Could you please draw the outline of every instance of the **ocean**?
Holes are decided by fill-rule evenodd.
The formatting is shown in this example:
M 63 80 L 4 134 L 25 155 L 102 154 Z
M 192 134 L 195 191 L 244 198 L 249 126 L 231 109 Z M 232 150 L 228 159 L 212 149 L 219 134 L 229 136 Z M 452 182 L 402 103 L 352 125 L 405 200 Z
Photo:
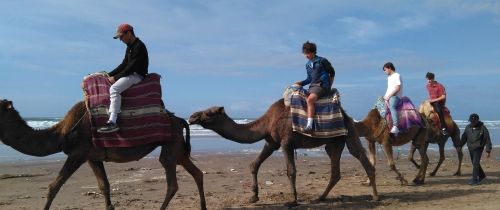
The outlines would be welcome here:
M 190 125 L 192 150 L 193 156 L 199 155 L 204 153 L 219 154 L 259 154 L 265 142 L 264 141 L 260 141 L 253 144 L 241 144 L 230 141 L 221 137 L 211 130 L 205 129 L 198 125 Z M 27 161 L 61 161 L 66 157 L 64 153 L 59 153 L 45 157 L 34 157 L 22 154 L 7 146 L 0 143 L 0 162 Z M 36 129 L 43 129 L 54 125 L 59 122 L 62 118 L 26 118 L 28 125 Z M 489 130 L 493 145 L 497 148 L 500 148 L 500 120 L 494 120 L 492 121 L 483 121 Z M 297 155 L 310 156 L 322 156 L 326 154 L 321 146 L 320 148 L 308 149 L 301 149 L 297 150 Z M 409 144 L 394 148 L 395 155 L 399 155 L 399 153 L 407 154 L 407 150 L 409 149 Z M 462 131 L 469 122 L 465 120 L 454 120 Z M 235 120 L 236 123 L 241 124 L 245 124 L 253 121 L 255 119 L 249 119 L 241 118 Z M 448 150 L 454 149 L 450 138 L 445 148 Z M 429 150 L 438 151 L 437 145 L 431 144 Z M 149 156 L 158 156 L 161 150 L 157 149 Z M 366 142 L 362 138 L 362 144 L 366 146 Z M 281 151 L 277 151 L 275 155 L 281 155 Z M 348 154 L 346 149 L 345 149 L 343 153 Z M 380 146 L 376 148 L 380 150 Z

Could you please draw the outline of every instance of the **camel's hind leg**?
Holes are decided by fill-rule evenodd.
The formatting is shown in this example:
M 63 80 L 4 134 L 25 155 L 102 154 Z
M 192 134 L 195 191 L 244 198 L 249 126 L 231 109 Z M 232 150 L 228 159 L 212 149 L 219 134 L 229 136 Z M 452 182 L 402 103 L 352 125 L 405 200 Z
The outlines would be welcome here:
M 407 185 L 408 183 L 406 179 L 404 179 L 403 175 L 399 172 L 395 165 L 393 154 L 392 146 L 389 144 L 384 144 L 382 145 L 384 153 L 387 159 L 390 169 L 396 173 L 398 181 L 399 180 L 401 184 L 402 185 Z
M 444 149 L 446 141 L 442 142 L 441 142 L 438 144 L 439 148 L 439 160 L 435 168 L 429 175 L 431 176 L 435 176 L 439 168 L 443 162 L 445 158 L 445 153 Z
M 350 133 L 346 141 L 346 144 L 349 151 L 351 155 L 359 160 L 368 176 L 370 184 L 372 187 L 372 198 L 375 202 L 379 200 L 379 198 L 376 185 L 375 167 L 374 166 L 369 160 L 359 138 L 355 132 L 355 130 L 353 126 L 349 126 L 351 124 L 347 124 L 348 126 L 348 129 Z M 351 134 L 352 131 L 353 134 Z
M 345 140 L 334 140 L 334 142 L 326 144 L 325 149 L 331 161 L 331 175 L 329 183 L 326 188 L 324 192 L 317 200 L 318 201 L 324 201 L 331 190 L 341 178 L 340 171 L 340 161 L 341 155 L 345 145 Z
M 110 195 L 110 185 L 108 180 L 107 177 L 103 163 L 100 161 L 93 161 L 89 160 L 88 163 L 93 171 L 95 175 L 98 182 L 99 189 L 100 189 L 105 198 L 106 209 L 108 210 L 112 210 L 115 208 L 114 207 L 111 202 Z
M 186 170 L 194 179 L 198 188 L 200 197 L 200 209 L 204 209 L 203 210 L 207 209 L 206 207 L 206 203 L 205 199 L 203 181 L 203 174 L 201 170 L 188 158 L 186 158 L 183 162 L 182 160 L 182 165 Z
M 259 169 L 262 163 L 275 151 L 280 147 L 278 146 L 270 145 L 267 141 L 261 152 L 255 160 L 250 164 L 250 168 L 252 175 L 253 181 L 252 186 L 252 190 L 254 194 L 250 199 L 249 201 L 250 203 L 254 203 L 258 201 L 259 200 L 258 181 L 258 177 L 257 179 Z
M 48 188 L 47 201 L 45 206 L 44 209 L 47 210 L 49 209 L 56 195 L 57 194 L 61 187 L 69 178 L 86 160 L 84 157 L 76 156 L 72 156 L 70 155 L 65 162 L 56 179 L 56 180 L 51 183 Z
M 418 185 L 424 184 L 425 176 L 426 176 L 426 172 L 429 161 L 429 159 L 427 153 L 428 143 L 424 143 L 426 144 L 420 146 L 418 149 L 421 156 L 422 161 L 421 162 L 421 166 L 417 175 L 413 182 Z
M 165 168 L 167 185 L 167 191 L 164 202 L 163 203 L 161 209 L 166 209 L 166 208 L 173 197 L 178 190 L 178 186 L 176 174 L 176 156 L 174 152 L 174 150 L 179 148 L 177 148 L 170 144 L 166 145 L 163 145 L 161 149 L 160 159 L 159 160 L 164 168 Z

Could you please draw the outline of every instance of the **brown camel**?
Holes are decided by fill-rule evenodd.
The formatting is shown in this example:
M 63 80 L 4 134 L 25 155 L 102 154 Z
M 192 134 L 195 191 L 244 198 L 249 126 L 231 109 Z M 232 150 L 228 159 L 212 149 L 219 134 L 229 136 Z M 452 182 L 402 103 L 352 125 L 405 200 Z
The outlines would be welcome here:
M 297 206 L 296 177 L 296 170 L 294 156 L 294 150 L 298 148 L 312 148 L 326 145 L 325 149 L 331 160 L 331 175 L 329 183 L 324 192 L 317 200 L 318 202 L 324 200 L 335 185 L 340 179 L 340 160 L 342 151 L 346 143 L 350 153 L 360 161 L 372 183 L 375 183 L 375 174 L 374 167 L 369 162 L 364 149 L 355 130 L 352 119 L 342 110 L 342 113 L 345 117 L 345 123 L 349 133 L 348 137 L 344 136 L 332 138 L 312 138 L 292 131 L 292 124 L 290 114 L 290 108 L 285 106 L 282 98 L 270 106 L 264 115 L 252 122 L 247 124 L 237 124 L 226 114 L 223 107 L 213 107 L 206 110 L 193 113 L 188 121 L 192 124 L 198 124 L 205 128 L 212 130 L 219 134 L 223 137 L 238 143 L 249 144 L 265 139 L 266 143 L 260 154 L 250 165 L 253 181 L 252 189 L 254 194 L 250 200 L 253 203 L 259 201 L 258 192 L 258 183 L 257 176 L 259 168 L 264 161 L 275 151 L 281 147 L 287 164 L 287 175 L 291 184 L 292 201 L 285 204 L 288 206 Z M 373 192 L 373 199 L 378 201 L 378 196 L 375 184 L 372 186 Z
M 4 100 L 0 102 L 0 140 L 5 144 L 24 154 L 35 156 L 45 156 L 64 151 L 68 156 L 56 179 L 49 185 L 46 203 L 44 209 L 49 209 L 53 200 L 61 187 L 76 170 L 85 162 L 89 164 L 95 175 L 100 189 L 105 198 L 106 209 L 114 209 L 110 199 L 110 187 L 104 167 L 103 161 L 108 161 L 120 163 L 139 160 L 161 145 L 161 153 L 159 159 L 166 172 L 167 188 L 166 196 L 161 209 L 165 209 L 170 201 L 178 190 L 178 185 L 176 175 L 176 164 L 182 165 L 194 178 L 199 191 L 201 209 L 206 209 L 203 185 L 203 173 L 190 161 L 190 145 L 189 126 L 186 121 L 177 117 L 170 113 L 168 114 L 171 119 L 173 134 L 170 140 L 164 143 L 151 144 L 128 148 L 98 148 L 93 145 L 91 135 L 90 119 L 83 101 L 76 103 L 59 123 L 47 129 L 37 130 L 29 127 L 14 108 L 11 101 Z M 186 139 L 184 142 L 183 128 L 186 128 Z
M 421 128 L 414 126 L 410 128 L 408 132 L 404 133 L 400 133 L 396 138 L 391 134 L 387 128 L 387 124 L 384 118 L 380 115 L 378 110 L 375 108 L 370 110 L 366 117 L 361 121 L 355 123 L 355 126 L 360 136 L 364 136 L 368 143 L 370 156 L 370 161 L 375 167 L 376 160 L 375 142 L 378 142 L 382 147 L 387 159 L 390 169 L 394 171 L 397 175 L 397 179 L 401 181 L 401 185 L 407 185 L 408 183 L 401 173 L 397 170 L 393 157 L 393 153 L 392 146 L 400 146 L 412 141 L 412 145 L 419 149 L 422 159 L 422 165 L 416 177 L 413 181 L 415 184 L 419 185 L 424 183 L 427 166 L 429 160 L 426 152 L 428 144 L 427 141 L 428 132 L 427 128 Z
M 433 120 L 435 113 L 432 106 L 428 101 L 425 101 L 420 104 L 419 109 L 419 113 L 423 114 L 429 125 L 429 143 L 438 144 L 440 157 L 436 168 L 428 175 L 435 176 L 438 170 L 445 158 L 444 149 L 445 149 L 445 145 L 449 137 L 451 137 L 459 159 L 457 171 L 453 174 L 456 176 L 461 176 L 461 165 L 463 157 L 462 147 L 460 141 L 460 130 L 454 121 L 450 118 L 445 117 L 446 124 L 451 125 L 449 131 L 449 135 L 443 135 L 438 125 L 439 121 Z M 420 166 L 413 158 L 416 148 L 412 145 L 409 155 L 409 159 L 418 169 Z

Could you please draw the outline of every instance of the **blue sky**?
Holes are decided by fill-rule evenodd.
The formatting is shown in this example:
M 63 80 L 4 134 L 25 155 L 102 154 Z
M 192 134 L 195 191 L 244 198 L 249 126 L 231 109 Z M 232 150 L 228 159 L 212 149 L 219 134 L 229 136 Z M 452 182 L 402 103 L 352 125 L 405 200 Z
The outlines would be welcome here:
M 356 119 L 364 117 L 377 97 L 385 93 L 386 77 L 382 71 L 382 65 L 388 61 L 393 62 L 404 81 L 404 94 L 417 104 L 427 98 L 424 75 L 428 71 L 434 72 L 438 80 L 446 86 L 448 94 L 447 104 L 455 119 L 464 119 L 472 112 L 478 112 L 483 120 L 500 119 L 500 3 L 496 1 L 454 1 L 450 0 L 432 1 L 260 1 L 217 1 L 68 1 L 64 0 L 30 1 L 0 1 L 0 98 L 12 99 L 16 108 L 26 117 L 63 116 L 72 105 L 82 99 L 81 80 L 86 74 L 115 68 L 123 58 L 126 45 L 112 38 L 118 24 L 127 22 L 135 27 L 136 35 L 144 41 L 149 51 L 150 63 L 149 71 L 162 74 L 163 99 L 168 109 L 185 118 L 195 111 L 216 105 L 226 107 L 226 111 L 233 117 L 258 117 L 275 101 L 280 98 L 285 86 L 305 78 L 305 59 L 301 52 L 301 44 L 309 39 L 318 45 L 318 55 L 328 58 L 333 64 L 336 71 L 335 86 L 340 89 L 344 108 Z

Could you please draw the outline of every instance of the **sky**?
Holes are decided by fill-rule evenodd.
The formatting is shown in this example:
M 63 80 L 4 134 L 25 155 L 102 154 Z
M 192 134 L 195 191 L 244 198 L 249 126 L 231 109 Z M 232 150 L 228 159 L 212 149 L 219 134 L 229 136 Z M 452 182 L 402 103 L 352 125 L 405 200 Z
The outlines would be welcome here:
M 163 100 L 169 110 L 182 117 L 188 117 L 191 113 L 213 106 L 224 106 L 230 116 L 236 118 L 253 118 L 261 116 L 273 102 L 281 98 L 285 86 L 306 78 L 305 64 L 307 60 L 301 52 L 302 44 L 308 40 L 318 44 L 318 55 L 327 58 L 334 66 L 336 73 L 334 86 L 340 90 L 343 108 L 355 119 L 363 118 L 373 106 L 377 97 L 384 94 L 387 86 L 386 76 L 382 70 L 383 63 L 391 61 L 403 78 L 404 93 L 417 105 L 427 98 L 425 74 L 429 71 L 436 73 L 436 79 L 447 88 L 447 105 L 455 119 L 467 119 L 470 113 L 478 113 L 482 120 L 500 120 L 500 2 L 481 0 L 399 1 L 395 0 L 361 1 L 247 0 L 222 0 L 200 1 L 187 0 L 161 1 L 114 1 L 20 0 L 16 1 L 0 1 L 0 81 L 0 98 L 12 100 L 16 109 L 25 117 L 61 117 L 77 102 L 83 99 L 81 81 L 85 75 L 99 71 L 111 71 L 122 61 L 126 45 L 112 38 L 119 24 L 128 23 L 134 26 L 136 35 L 146 44 L 149 54 L 149 72 L 162 74 Z

